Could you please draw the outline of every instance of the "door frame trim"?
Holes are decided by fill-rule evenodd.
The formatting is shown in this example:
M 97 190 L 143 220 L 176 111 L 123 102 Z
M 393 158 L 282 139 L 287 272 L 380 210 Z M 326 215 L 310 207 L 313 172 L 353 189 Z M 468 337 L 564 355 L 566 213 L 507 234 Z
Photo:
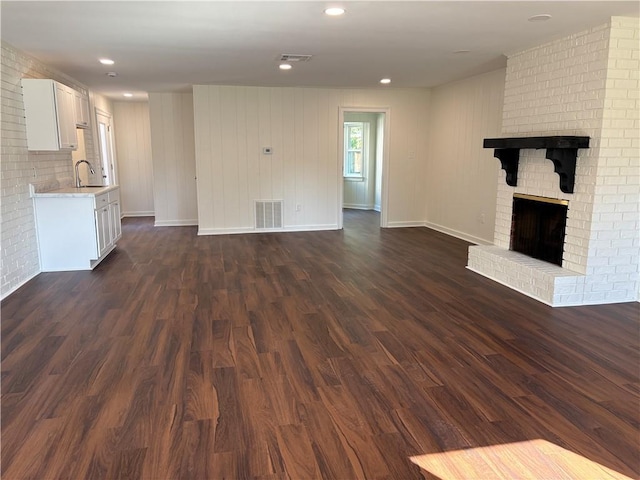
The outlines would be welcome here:
M 345 113 L 371 113 L 384 114 L 382 169 L 381 188 L 380 223 L 380 227 L 384 228 L 388 228 L 388 206 L 389 202 L 388 193 L 389 155 L 390 128 L 391 120 L 391 107 L 369 107 L 339 106 L 338 136 L 338 180 L 339 184 L 337 189 L 338 193 L 338 228 L 343 229 L 344 177 L 343 179 L 344 165 L 344 117 Z
M 100 147 L 100 142 L 99 121 L 98 116 L 106 117 L 109 121 L 109 140 L 110 144 L 108 147 L 110 152 L 113 168 L 111 173 L 113 185 L 118 185 L 118 168 L 116 155 L 116 151 L 114 143 L 113 115 L 112 113 L 101 109 L 97 107 L 94 107 L 94 113 L 96 121 L 95 123 L 96 135 L 96 143 L 95 147 L 97 150 L 98 157 L 102 165 L 102 159 Z

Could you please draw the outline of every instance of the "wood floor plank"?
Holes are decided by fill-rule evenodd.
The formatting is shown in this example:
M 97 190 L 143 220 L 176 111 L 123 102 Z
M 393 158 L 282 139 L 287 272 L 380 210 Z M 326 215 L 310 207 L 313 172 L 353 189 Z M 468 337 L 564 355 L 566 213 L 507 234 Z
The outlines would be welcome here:
M 116 249 L 92 272 L 42 273 L 2 301 L 1 347 L 2 479 L 247 479 L 256 480 L 437 478 L 433 472 L 419 469 L 409 458 L 441 453 L 438 463 L 461 474 L 530 478 L 536 468 L 570 477 L 585 466 L 614 478 L 640 478 L 640 306 L 636 303 L 553 309 L 465 269 L 468 243 L 425 228 L 379 229 L 379 213 L 345 210 L 343 231 L 268 233 L 257 235 L 198 236 L 196 227 L 154 227 L 152 218 L 128 218 L 123 220 L 123 236 Z M 525 451 L 535 455 L 498 467 L 497 457 L 516 458 Z M 471 459 L 472 464 L 461 466 L 459 458 Z M 578 458 L 586 463 L 573 470 Z

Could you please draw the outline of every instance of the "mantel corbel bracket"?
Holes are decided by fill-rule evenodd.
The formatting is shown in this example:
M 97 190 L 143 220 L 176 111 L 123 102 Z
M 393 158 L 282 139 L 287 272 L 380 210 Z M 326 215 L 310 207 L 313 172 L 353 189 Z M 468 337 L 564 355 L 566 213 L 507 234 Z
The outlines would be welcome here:
M 546 158 L 552 161 L 554 165 L 554 171 L 560 176 L 560 188 L 563 193 L 572 193 L 574 192 L 577 149 L 565 148 L 566 149 L 548 148 L 546 151 Z
M 509 148 L 505 149 L 494 149 L 494 156 L 500 160 L 502 169 L 506 171 L 506 183 L 510 186 L 517 186 L 517 179 L 519 159 L 519 149 L 513 148 Z
M 545 157 L 553 162 L 555 171 L 559 176 L 559 185 L 562 192 L 567 193 L 574 193 L 577 152 L 579 148 L 589 148 L 589 137 L 549 136 L 545 137 L 502 138 L 496 139 L 484 139 L 484 148 L 494 148 L 494 156 L 500 160 L 502 169 L 506 170 L 506 183 L 510 186 L 517 186 L 519 155 L 521 149 L 546 149 Z

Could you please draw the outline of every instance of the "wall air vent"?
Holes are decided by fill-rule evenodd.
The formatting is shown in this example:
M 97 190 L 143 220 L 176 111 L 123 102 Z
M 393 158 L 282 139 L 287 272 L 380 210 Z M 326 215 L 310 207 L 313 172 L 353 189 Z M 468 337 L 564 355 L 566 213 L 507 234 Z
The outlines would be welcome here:
M 278 60 L 284 62 L 308 62 L 312 57 L 312 55 L 292 54 L 281 54 Z
M 257 230 L 272 229 L 281 229 L 283 225 L 282 213 L 283 215 L 282 200 L 267 200 L 269 201 L 255 200 L 255 227 Z

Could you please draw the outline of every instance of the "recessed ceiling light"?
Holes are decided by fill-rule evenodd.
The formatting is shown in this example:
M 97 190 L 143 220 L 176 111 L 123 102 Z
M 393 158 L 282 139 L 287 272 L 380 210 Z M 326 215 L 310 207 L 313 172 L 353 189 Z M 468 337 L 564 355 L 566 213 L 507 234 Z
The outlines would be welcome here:
M 391 83 L 391 79 L 387 78 L 384 78 L 380 80 L 380 83 L 383 84 L 387 84 Z
M 340 7 L 332 7 L 325 9 L 324 12 L 326 15 L 333 16 L 339 16 L 344 14 L 345 13 L 345 9 Z
M 462 49 L 452 52 L 455 54 L 463 54 L 470 53 L 470 50 L 466 49 Z
M 552 15 L 548 14 L 537 14 L 539 15 L 535 15 L 528 18 L 528 21 L 533 22 L 542 21 L 546 21 L 552 18 Z
M 111 71 L 109 73 L 108 71 L 105 75 L 109 77 L 116 77 L 118 76 L 117 72 Z
M 279 65 L 279 68 L 282 70 L 288 70 L 292 69 L 292 65 L 285 63 L 283 63 Z
M 113 65 L 115 62 L 113 60 L 106 58 L 100 58 L 99 61 L 101 64 L 106 65 Z
M 126 92 L 128 93 L 123 93 L 123 96 L 129 98 L 134 96 L 132 95 L 134 94 L 130 93 Z

